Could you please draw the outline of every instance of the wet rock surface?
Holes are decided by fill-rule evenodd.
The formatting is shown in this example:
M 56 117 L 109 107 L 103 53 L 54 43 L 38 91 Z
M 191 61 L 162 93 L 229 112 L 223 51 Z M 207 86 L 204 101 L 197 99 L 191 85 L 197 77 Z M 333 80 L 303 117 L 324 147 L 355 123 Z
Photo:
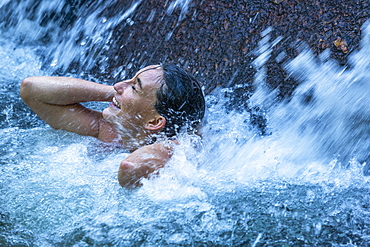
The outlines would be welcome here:
M 114 23 L 108 31 L 99 34 L 108 40 L 100 43 L 89 42 L 82 56 L 78 53 L 66 70 L 56 70 L 56 74 L 63 75 L 69 72 L 77 74 L 92 74 L 96 77 L 114 81 L 118 79 L 117 74 L 131 76 L 142 66 L 157 63 L 173 63 L 179 65 L 192 73 L 204 84 L 207 94 L 218 87 L 235 87 L 231 99 L 232 105 L 244 108 L 240 102 L 245 102 L 253 88 L 252 84 L 256 71 L 251 62 L 258 56 L 256 52 L 263 32 L 270 28 L 270 42 L 282 38 L 272 49 L 271 57 L 267 62 L 267 83 L 273 89 L 278 89 L 280 98 L 289 97 L 298 83 L 284 72 L 284 64 L 298 55 L 304 47 L 309 47 L 317 55 L 328 49 L 330 56 L 342 65 L 347 64 L 347 57 L 358 48 L 361 37 L 361 26 L 370 16 L 370 0 L 315 0 L 311 1 L 295 0 L 232 0 L 222 1 L 200 0 L 147 0 L 143 1 L 133 0 L 116 0 L 108 4 L 103 1 L 79 0 L 64 0 L 57 9 L 42 9 L 39 1 L 30 1 L 25 13 L 17 14 L 15 10 L 18 6 L 18 1 L 10 1 L 0 7 L 0 20 L 2 29 L 18 25 L 16 21 L 22 18 L 39 22 L 38 24 L 46 29 L 45 33 L 38 41 L 45 45 L 52 42 L 56 43 L 52 34 L 58 29 L 60 42 L 68 37 L 71 27 L 80 25 L 81 19 L 88 19 L 92 13 L 100 12 L 95 18 L 110 19 L 119 16 L 125 16 L 120 23 Z M 74 42 L 76 46 L 82 43 L 87 34 L 83 30 Z M 46 53 L 45 64 L 50 64 L 51 60 Z M 19 36 L 19 43 L 26 42 Z M 135 6 L 132 12 L 129 10 Z
M 267 64 L 267 81 L 272 88 L 279 88 L 280 97 L 289 96 L 298 83 L 287 76 L 283 69 L 284 63 L 298 55 L 301 48 L 308 45 L 317 55 L 322 53 L 325 49 L 330 49 L 330 56 L 337 60 L 339 64 L 346 64 L 348 55 L 358 47 L 361 36 L 361 26 L 369 17 L 369 1 L 365 0 L 349 1 L 330 1 L 326 0 L 312 1 L 293 0 L 223 1 L 191 1 L 188 6 L 188 10 L 174 9 L 172 13 L 168 13 L 168 1 L 143 1 L 140 6 L 130 20 L 132 25 L 126 21 L 115 28 L 113 38 L 116 45 L 113 49 L 109 49 L 112 67 L 130 64 L 130 71 L 136 71 L 135 67 L 160 62 L 168 62 L 178 64 L 196 75 L 206 86 L 206 91 L 210 93 L 216 86 L 233 86 L 237 84 L 244 84 L 238 97 L 249 97 L 245 93 L 245 88 L 250 89 L 255 72 L 250 63 L 256 58 L 255 50 L 261 38 L 261 32 L 272 26 L 271 41 L 281 36 L 282 40 L 274 47 L 271 56 Z

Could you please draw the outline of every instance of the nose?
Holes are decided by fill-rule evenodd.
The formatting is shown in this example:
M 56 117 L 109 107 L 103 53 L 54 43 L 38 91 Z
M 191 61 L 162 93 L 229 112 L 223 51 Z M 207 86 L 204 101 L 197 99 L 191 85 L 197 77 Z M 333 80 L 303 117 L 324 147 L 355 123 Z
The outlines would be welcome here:
M 115 86 L 113 86 L 116 91 L 118 94 L 122 94 L 127 86 L 131 83 L 131 80 L 127 80 L 119 82 L 115 84 L 113 85 Z

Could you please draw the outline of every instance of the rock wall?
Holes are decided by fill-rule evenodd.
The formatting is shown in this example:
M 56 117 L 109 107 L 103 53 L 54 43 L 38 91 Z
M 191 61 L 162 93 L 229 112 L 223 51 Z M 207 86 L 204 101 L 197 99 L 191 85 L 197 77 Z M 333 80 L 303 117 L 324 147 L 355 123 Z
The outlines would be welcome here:
M 170 62 L 178 64 L 195 74 L 206 86 L 208 93 L 218 86 L 231 86 L 242 83 L 245 87 L 242 91 L 250 87 L 253 79 L 254 71 L 251 67 L 251 62 L 255 57 L 253 51 L 258 47 L 258 43 L 261 39 L 261 32 L 272 26 L 271 39 L 281 36 L 283 38 L 273 49 L 271 58 L 268 62 L 268 74 L 267 81 L 272 88 L 279 88 L 281 97 L 289 96 L 297 84 L 292 78 L 288 79 L 282 67 L 284 63 L 298 54 L 302 44 L 306 44 L 318 55 L 326 49 L 330 49 L 331 57 L 335 59 L 341 64 L 345 64 L 350 53 L 358 47 L 361 36 L 361 26 L 369 17 L 369 11 L 370 5 L 368 0 L 315 0 L 311 1 L 299 0 L 230 0 L 224 1 L 202 0 L 193 0 L 189 2 L 187 10 L 176 9 L 170 14 L 168 10 L 169 1 L 161 0 L 143 1 L 138 9 L 131 18 L 133 25 L 127 22 L 117 26 L 114 32 L 114 41 L 117 49 L 111 49 L 110 54 L 112 67 L 130 64 L 130 68 L 135 68 L 144 64 L 150 64 L 160 62 Z M 284 53 L 284 57 L 277 62 L 275 57 Z
M 56 46 L 68 37 L 74 26 L 80 25 L 82 18 L 88 19 L 91 14 L 99 13 L 97 17 L 111 18 L 122 15 L 133 6 L 137 4 L 134 10 L 118 24 L 114 24 L 109 32 L 100 34 L 109 40 L 99 43 L 90 42 L 90 47 L 86 46 L 83 51 L 84 59 L 78 51 L 67 70 L 56 70 L 55 74 L 65 74 L 66 72 L 92 74 L 96 77 L 116 79 L 117 70 L 123 69 L 127 77 L 133 75 L 139 67 L 155 63 L 175 63 L 190 71 L 204 84 L 207 94 L 217 87 L 232 87 L 239 83 L 243 85 L 235 88 L 233 98 L 244 103 L 253 89 L 252 84 L 255 72 L 250 63 L 256 58 L 255 51 L 261 38 L 261 33 L 268 28 L 272 28 L 270 35 L 272 40 L 281 37 L 281 41 L 273 47 L 271 57 L 267 63 L 267 81 L 271 88 L 279 88 L 279 97 L 288 97 L 298 83 L 287 76 L 283 68 L 286 62 L 297 56 L 302 46 L 307 45 L 318 55 L 328 48 L 332 57 L 342 65 L 346 63 L 348 55 L 358 47 L 361 36 L 361 26 L 369 18 L 370 0 L 217 0 L 117 0 L 109 2 L 102 0 L 68 0 L 53 2 L 54 8 L 47 8 L 48 2 L 33 0 L 22 1 L 6 1 L 0 5 L 0 30 L 7 30 L 12 26 L 16 27 L 22 17 L 38 24 L 39 28 L 32 35 L 39 36 L 37 42 L 46 48 L 51 43 Z M 33 43 L 15 32 L 17 43 Z M 45 64 L 50 64 L 50 55 L 54 48 L 50 48 L 45 55 Z M 77 47 L 81 40 L 71 40 Z M 88 35 L 81 30 L 81 39 Z M 95 64 L 92 68 L 83 64 Z M 93 25 L 104 25 L 96 21 Z

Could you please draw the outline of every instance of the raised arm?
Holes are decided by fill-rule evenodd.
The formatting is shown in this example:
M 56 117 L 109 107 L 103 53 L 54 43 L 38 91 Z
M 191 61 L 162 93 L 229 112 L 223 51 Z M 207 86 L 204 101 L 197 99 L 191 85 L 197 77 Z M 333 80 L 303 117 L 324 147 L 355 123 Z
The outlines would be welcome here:
M 99 126 L 102 119 L 101 113 L 87 108 L 78 103 L 80 102 L 97 101 L 111 101 L 114 93 L 113 86 L 105 85 L 79 79 L 64 77 L 29 77 L 22 81 L 20 92 L 22 98 L 27 105 L 42 119 L 52 127 L 56 129 L 61 129 L 84 135 L 99 137 Z

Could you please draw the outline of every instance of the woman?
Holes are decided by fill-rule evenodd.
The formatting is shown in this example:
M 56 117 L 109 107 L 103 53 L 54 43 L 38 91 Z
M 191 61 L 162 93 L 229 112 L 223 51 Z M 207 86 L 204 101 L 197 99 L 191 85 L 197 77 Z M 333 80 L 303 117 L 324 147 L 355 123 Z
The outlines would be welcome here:
M 131 188 L 139 186 L 141 177 L 145 177 L 164 166 L 171 157 L 176 134 L 182 131 L 191 131 L 195 132 L 204 115 L 205 107 L 204 97 L 199 84 L 193 77 L 181 68 L 171 65 L 151 65 L 138 71 L 133 78 L 117 83 L 113 86 L 105 85 L 79 79 L 63 77 L 33 77 L 27 78 L 22 82 L 20 92 L 22 99 L 38 116 L 55 129 L 60 129 L 83 135 L 93 136 L 104 142 L 116 143 L 133 152 L 121 162 L 118 173 L 118 179 L 121 186 Z M 108 108 L 101 112 L 83 107 L 80 102 L 105 101 L 111 102 Z

